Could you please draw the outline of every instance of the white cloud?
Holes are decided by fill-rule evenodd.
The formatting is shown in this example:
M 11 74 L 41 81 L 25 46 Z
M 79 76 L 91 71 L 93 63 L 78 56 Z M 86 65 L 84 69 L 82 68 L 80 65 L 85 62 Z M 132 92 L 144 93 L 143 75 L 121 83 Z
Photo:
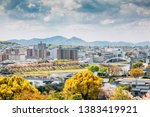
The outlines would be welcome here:
M 30 2 L 28 5 L 29 8 L 35 7 L 36 5 Z
M 53 8 L 59 9 L 57 8 L 63 9 L 72 10 L 77 8 L 80 7 L 80 4 L 76 2 L 73 0 L 42 0 L 43 4 L 48 5 Z
M 149 16 L 150 14 L 150 9 L 148 8 L 139 8 L 135 11 L 139 14 L 141 14 Z
M 30 32 L 35 31 L 39 31 L 44 30 L 44 26 L 40 24 L 39 23 L 34 21 L 33 22 L 25 21 L 27 22 L 21 21 L 12 21 L 14 22 L 9 21 L 7 22 L 4 24 L 3 23 L 3 28 L 9 30 L 10 31 L 14 30 L 19 32 L 20 31 L 29 31 Z
M 4 8 L 1 4 L 0 7 L 0 15 L 4 15 Z
M 48 22 L 47 21 L 55 20 L 55 19 L 64 17 L 71 14 L 72 12 L 73 14 L 73 10 L 80 7 L 80 4 L 79 4 L 73 0 L 64 0 L 66 1 L 62 0 L 61 1 L 59 0 L 52 0 L 54 1 L 50 0 L 43 0 L 43 2 L 42 0 L 43 4 L 48 5 L 51 7 L 51 10 L 49 14 L 45 17 L 44 16 L 44 21 Z
M 142 3 L 146 1 L 149 2 L 149 0 L 90 0 L 27 0 L 27 4 L 22 0 L 23 3 L 21 3 L 15 8 L 11 10 L 3 7 L 8 5 L 10 0 L 2 0 L 4 5 L 0 5 L 0 15 L 4 15 L 0 19 L 0 25 L 1 23 L 0 32 L 0 37 L 5 38 L 3 39 L 20 38 L 45 37 L 48 37 L 56 35 L 60 35 L 70 37 L 77 36 L 89 41 L 96 40 L 110 40 L 115 41 L 120 40 L 125 40 L 130 41 L 132 38 L 140 40 L 143 35 L 143 40 L 149 39 L 150 23 L 148 20 L 150 13 L 149 7 L 144 7 L 145 3 L 140 5 L 139 3 L 135 4 L 137 1 Z M 18 4 L 13 2 L 10 4 Z M 23 8 L 22 5 L 26 5 Z
M 115 22 L 115 20 L 111 19 L 106 19 L 102 21 L 101 20 L 101 24 L 105 25 L 110 24 L 116 23 Z
M 121 14 L 125 15 L 129 15 L 134 13 L 135 11 L 136 13 L 137 6 L 132 3 L 128 3 L 130 4 L 124 4 L 120 6 L 121 10 L 120 11 Z
M 148 8 L 138 6 L 132 3 L 127 3 L 129 4 L 125 4 L 121 5 L 121 8 L 120 13 L 124 15 L 137 15 L 135 14 L 142 15 L 148 15 L 146 16 L 150 15 L 150 9 Z

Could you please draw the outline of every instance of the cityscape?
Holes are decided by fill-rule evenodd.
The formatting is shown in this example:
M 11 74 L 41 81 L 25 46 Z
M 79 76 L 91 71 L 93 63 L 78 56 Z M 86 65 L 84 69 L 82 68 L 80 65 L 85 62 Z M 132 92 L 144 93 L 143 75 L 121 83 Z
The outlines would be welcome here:
M 21 79 L 26 81 L 40 92 L 38 97 L 34 96 L 30 99 L 73 99 L 77 100 L 88 99 L 123 99 L 121 100 L 128 99 L 149 99 L 150 83 L 150 46 L 106 46 L 102 47 L 98 46 L 92 46 L 58 45 L 47 44 L 40 41 L 38 44 L 28 46 L 24 46 L 16 43 L 8 42 L 1 42 L 0 57 L 1 94 L 1 99 L 27 99 L 27 94 L 22 94 L 16 97 L 10 96 L 11 93 L 15 93 L 14 88 L 14 82 L 19 84 L 25 81 L 20 81 Z M 3 93 L 4 92 L 3 83 L 7 81 L 5 77 L 9 77 L 14 80 L 11 85 L 7 87 L 11 91 L 5 97 Z M 84 90 L 88 90 L 85 92 L 90 92 L 86 97 L 83 93 Z M 96 89 L 92 92 L 89 91 L 93 88 Z M 16 76 L 18 80 L 19 81 L 15 81 Z M 27 93 L 26 89 L 23 93 Z M 68 95 L 64 94 L 66 91 Z M 88 84 L 90 88 L 87 88 Z M 69 93 L 71 96 L 68 97 Z M 91 97 L 90 93 L 93 95 Z
M 150 21 L 150 0 L 68 0 L 0 0 L 0 71 L 0 100 L 150 100 Z

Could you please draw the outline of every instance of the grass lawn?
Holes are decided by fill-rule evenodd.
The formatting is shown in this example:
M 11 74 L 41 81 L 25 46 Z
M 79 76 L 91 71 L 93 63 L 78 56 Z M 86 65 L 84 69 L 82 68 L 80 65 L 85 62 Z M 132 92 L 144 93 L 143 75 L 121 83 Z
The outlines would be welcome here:
M 19 73 L 15 73 L 15 75 L 27 76 L 30 75 L 28 76 L 33 75 L 31 76 L 36 75 L 46 75 L 56 73 L 64 73 L 73 72 L 77 72 L 86 70 L 85 67 L 84 69 L 80 69 L 66 70 L 60 70 L 46 71 L 37 71 L 29 72 Z

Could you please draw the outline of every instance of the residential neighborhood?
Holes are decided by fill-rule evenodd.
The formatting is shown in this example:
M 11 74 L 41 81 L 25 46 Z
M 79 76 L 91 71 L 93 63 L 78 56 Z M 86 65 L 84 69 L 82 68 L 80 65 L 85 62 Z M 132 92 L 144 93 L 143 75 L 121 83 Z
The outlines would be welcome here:
M 58 91 L 62 91 L 65 84 L 67 80 L 75 76 L 79 72 L 83 72 L 87 70 L 92 71 L 94 75 L 103 79 L 102 84 L 102 88 L 109 84 L 113 87 L 117 87 L 122 86 L 126 87 L 125 89 L 129 91 L 133 97 L 141 97 L 150 91 L 150 53 L 150 47 L 145 46 L 141 47 L 137 46 L 132 47 L 122 46 L 117 47 L 111 46 L 102 47 L 94 46 L 72 46 L 62 45 L 54 46 L 41 42 L 37 44 L 28 46 L 24 46 L 8 47 L 4 49 L 1 49 L 0 54 L 0 76 L 13 76 L 15 75 L 20 76 L 29 81 L 31 85 L 32 85 L 38 89 L 42 92 L 52 90 L 53 88 Z M 133 73 L 131 71 L 138 68 L 143 72 L 141 74 Z

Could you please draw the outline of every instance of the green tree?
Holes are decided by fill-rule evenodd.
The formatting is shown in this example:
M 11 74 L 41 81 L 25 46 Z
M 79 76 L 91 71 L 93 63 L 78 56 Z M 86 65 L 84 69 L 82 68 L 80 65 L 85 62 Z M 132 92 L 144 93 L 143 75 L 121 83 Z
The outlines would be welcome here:
M 87 70 L 87 71 L 80 72 L 75 75 L 71 78 L 66 81 L 64 88 L 65 98 L 68 99 L 72 99 L 72 96 L 76 94 L 79 94 L 83 97 L 81 98 L 85 100 L 94 99 L 98 99 L 99 91 L 100 88 L 102 84 L 103 80 L 103 79 L 99 77 L 94 75 L 91 71 Z
M 95 65 L 91 65 L 88 67 L 88 71 L 89 69 L 90 71 L 95 72 L 99 71 L 99 66 Z
M 41 93 L 45 92 L 49 92 L 50 90 L 54 90 L 58 92 L 62 91 L 64 86 L 64 83 L 54 84 L 49 83 L 43 86 L 41 86 L 37 88 Z
M 100 68 L 99 66 L 99 71 L 98 76 L 108 76 L 108 67 L 105 67 L 101 66 Z
M 145 67 L 144 66 L 142 62 L 139 61 L 137 62 L 132 65 L 132 69 L 139 68 Z

